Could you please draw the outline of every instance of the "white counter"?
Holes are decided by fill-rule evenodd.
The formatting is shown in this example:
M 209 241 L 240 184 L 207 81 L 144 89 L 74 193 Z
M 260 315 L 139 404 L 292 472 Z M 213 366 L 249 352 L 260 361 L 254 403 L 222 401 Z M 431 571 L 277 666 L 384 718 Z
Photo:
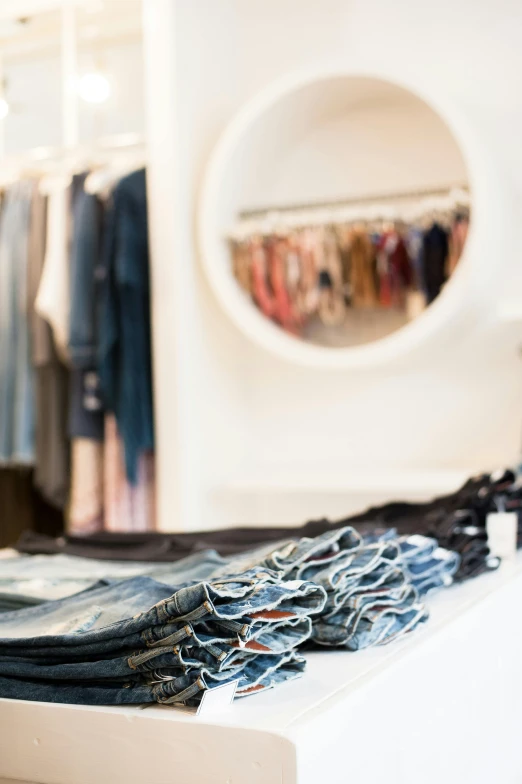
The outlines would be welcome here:
M 0 784 L 13 780 L 43 784 L 149 784 L 337 784 L 344 781 L 353 784 L 462 784 L 520 784 L 522 780 L 522 556 L 497 572 L 449 589 L 431 599 L 431 621 L 406 639 L 389 647 L 356 653 L 336 651 L 308 654 L 308 668 L 304 678 L 276 690 L 237 701 L 222 716 L 206 720 L 169 707 L 105 708 L 53 705 L 0 699 Z

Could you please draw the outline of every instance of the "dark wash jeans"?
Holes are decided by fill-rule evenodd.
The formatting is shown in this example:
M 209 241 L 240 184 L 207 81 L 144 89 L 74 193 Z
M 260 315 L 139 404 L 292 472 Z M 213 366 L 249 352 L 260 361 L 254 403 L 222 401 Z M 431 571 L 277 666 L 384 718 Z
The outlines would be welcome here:
M 257 569 L 243 574 L 179 588 L 160 583 L 148 577 L 139 577 L 90 591 L 59 601 L 0 616 L 0 654 L 5 654 L 8 649 L 26 650 L 94 644 L 103 652 L 106 643 L 173 623 L 207 622 L 211 621 L 230 624 L 236 634 L 246 641 L 260 621 L 270 621 L 307 616 L 322 609 L 326 598 L 324 590 L 314 584 L 301 581 L 288 583 L 280 582 L 277 574 L 268 570 Z
M 93 681 L 48 681 L 0 677 L 0 697 L 4 698 L 55 703 L 96 705 L 114 705 L 156 703 L 167 704 L 183 703 L 190 705 L 195 705 L 205 690 L 234 680 L 239 680 L 236 696 L 245 696 L 268 689 L 301 676 L 305 668 L 305 659 L 292 651 L 280 656 L 255 656 L 239 671 L 217 673 L 205 668 L 180 675 L 177 670 L 159 671 L 149 679 L 112 679 Z
M 327 596 L 323 589 L 305 581 L 281 582 L 278 573 L 260 568 L 244 574 L 176 588 L 143 576 L 88 591 L 70 598 L 0 617 L 0 697 L 91 704 L 113 704 L 157 701 L 166 703 L 197 700 L 203 690 L 233 679 L 239 679 L 238 697 L 267 688 L 302 674 L 305 661 L 292 650 L 311 635 L 311 614 L 322 610 Z

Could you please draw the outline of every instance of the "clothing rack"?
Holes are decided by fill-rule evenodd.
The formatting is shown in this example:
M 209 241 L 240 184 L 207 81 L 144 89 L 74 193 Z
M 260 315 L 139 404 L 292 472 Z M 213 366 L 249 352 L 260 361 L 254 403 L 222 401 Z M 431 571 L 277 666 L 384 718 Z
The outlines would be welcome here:
M 40 162 L 56 162 L 106 153 L 113 153 L 119 151 L 127 151 L 145 146 L 145 139 L 141 134 L 128 133 L 104 137 L 91 142 L 74 146 L 62 146 L 36 147 L 18 154 L 0 157 L 0 167 L 11 164 L 15 165 L 32 164 Z
M 93 142 L 72 146 L 36 147 L 18 154 L 0 157 L 0 187 L 5 187 L 20 179 L 58 173 L 70 174 L 86 169 L 99 167 L 116 162 L 120 165 L 126 160 L 125 155 L 129 156 L 136 169 L 146 166 L 145 156 L 146 139 L 140 134 L 130 133 L 103 137 Z
M 256 234 L 266 234 L 306 226 L 318 226 L 339 223 L 351 223 L 359 221 L 393 221 L 414 222 L 427 215 L 439 213 L 447 214 L 459 208 L 469 209 L 470 197 L 468 184 L 459 183 L 442 187 L 383 193 L 335 200 L 311 202 L 306 204 L 285 205 L 245 210 L 240 212 L 239 219 L 228 235 L 229 239 L 238 240 Z
M 282 213 L 335 208 L 339 207 L 356 206 L 360 204 L 369 204 L 376 202 L 403 200 L 408 200 L 448 195 L 456 191 L 462 191 L 469 195 L 469 188 L 467 184 L 457 183 L 452 185 L 434 188 L 418 189 L 407 191 L 388 192 L 363 196 L 331 200 L 257 208 L 241 211 L 239 215 L 240 219 L 248 219 L 265 216 L 274 213 Z

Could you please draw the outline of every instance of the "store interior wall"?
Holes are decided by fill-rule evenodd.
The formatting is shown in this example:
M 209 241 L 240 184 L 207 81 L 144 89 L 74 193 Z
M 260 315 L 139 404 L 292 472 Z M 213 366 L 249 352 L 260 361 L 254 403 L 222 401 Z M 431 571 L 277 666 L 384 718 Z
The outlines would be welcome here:
M 28 58 L 22 57 L 6 62 L 4 68 L 7 94 L 12 100 L 12 109 L 5 126 L 5 154 L 17 154 L 36 147 L 59 146 L 62 142 L 61 95 L 59 87 L 61 78 L 61 66 L 59 52 L 36 54 Z M 141 41 L 130 41 L 108 43 L 103 49 L 103 70 L 109 75 L 112 89 L 110 100 L 105 104 L 98 106 L 79 102 L 79 135 L 81 142 L 89 142 L 108 136 L 130 132 L 143 134 L 145 126 L 143 90 L 143 57 Z M 80 74 L 90 71 L 96 64 L 96 59 L 88 48 L 79 52 L 78 67 Z
M 453 3 L 441 0 L 436 11 L 412 0 L 390 4 L 382 0 L 327 0 L 319 5 L 312 0 L 198 0 L 189 4 L 177 1 L 173 34 L 175 56 L 176 174 L 178 201 L 172 218 L 176 226 L 176 285 L 182 289 L 179 318 L 191 347 L 172 369 L 172 384 L 184 388 L 183 438 L 176 428 L 176 416 L 161 431 L 163 460 L 168 454 L 167 442 L 185 455 L 192 472 L 186 487 L 188 516 L 160 521 L 163 528 L 199 528 L 234 523 L 297 523 L 315 515 L 341 515 L 382 496 L 395 494 L 389 478 L 404 473 L 425 478 L 433 475 L 466 474 L 512 460 L 518 453 L 521 428 L 522 372 L 516 349 L 521 324 L 517 301 L 522 293 L 522 278 L 516 271 L 520 246 L 515 217 L 520 203 L 521 173 L 511 163 L 522 159 L 519 141 L 522 115 L 513 99 L 522 69 L 522 57 L 514 30 L 522 21 L 522 10 L 509 0 Z M 480 301 L 467 321 L 448 328 L 422 351 L 386 367 L 362 370 L 302 368 L 271 355 L 243 336 L 220 309 L 201 270 L 195 219 L 205 167 L 220 135 L 242 105 L 271 82 L 301 68 L 320 67 L 335 60 L 349 64 L 352 60 L 397 81 L 404 80 L 446 94 L 475 130 L 508 197 L 498 229 L 498 252 L 505 262 L 494 292 L 482 290 L 483 300 L 507 317 L 493 324 L 489 315 L 481 320 Z M 359 493 L 356 480 L 364 476 Z

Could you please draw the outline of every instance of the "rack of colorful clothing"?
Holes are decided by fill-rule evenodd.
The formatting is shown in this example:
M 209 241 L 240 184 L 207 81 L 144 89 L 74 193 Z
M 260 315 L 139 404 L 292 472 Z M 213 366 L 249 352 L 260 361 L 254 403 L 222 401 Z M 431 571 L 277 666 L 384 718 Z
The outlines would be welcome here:
M 2 318 L 0 325 L 0 458 L 3 467 L 32 466 L 35 486 L 47 501 L 64 512 L 69 531 L 122 530 L 147 530 L 154 526 L 154 478 L 149 266 L 145 158 L 134 139 L 130 145 L 106 142 L 75 150 L 53 150 L 5 162 L 0 217 L 0 290 Z
M 465 244 L 469 223 L 469 193 L 461 188 L 443 190 L 402 193 L 340 203 L 281 208 L 244 213 L 229 235 L 233 272 L 239 284 L 262 313 L 292 334 L 301 335 L 311 320 L 318 319 L 327 326 L 343 324 L 354 310 L 371 311 L 376 317 L 388 310 L 414 314 L 434 300 L 457 266 Z

